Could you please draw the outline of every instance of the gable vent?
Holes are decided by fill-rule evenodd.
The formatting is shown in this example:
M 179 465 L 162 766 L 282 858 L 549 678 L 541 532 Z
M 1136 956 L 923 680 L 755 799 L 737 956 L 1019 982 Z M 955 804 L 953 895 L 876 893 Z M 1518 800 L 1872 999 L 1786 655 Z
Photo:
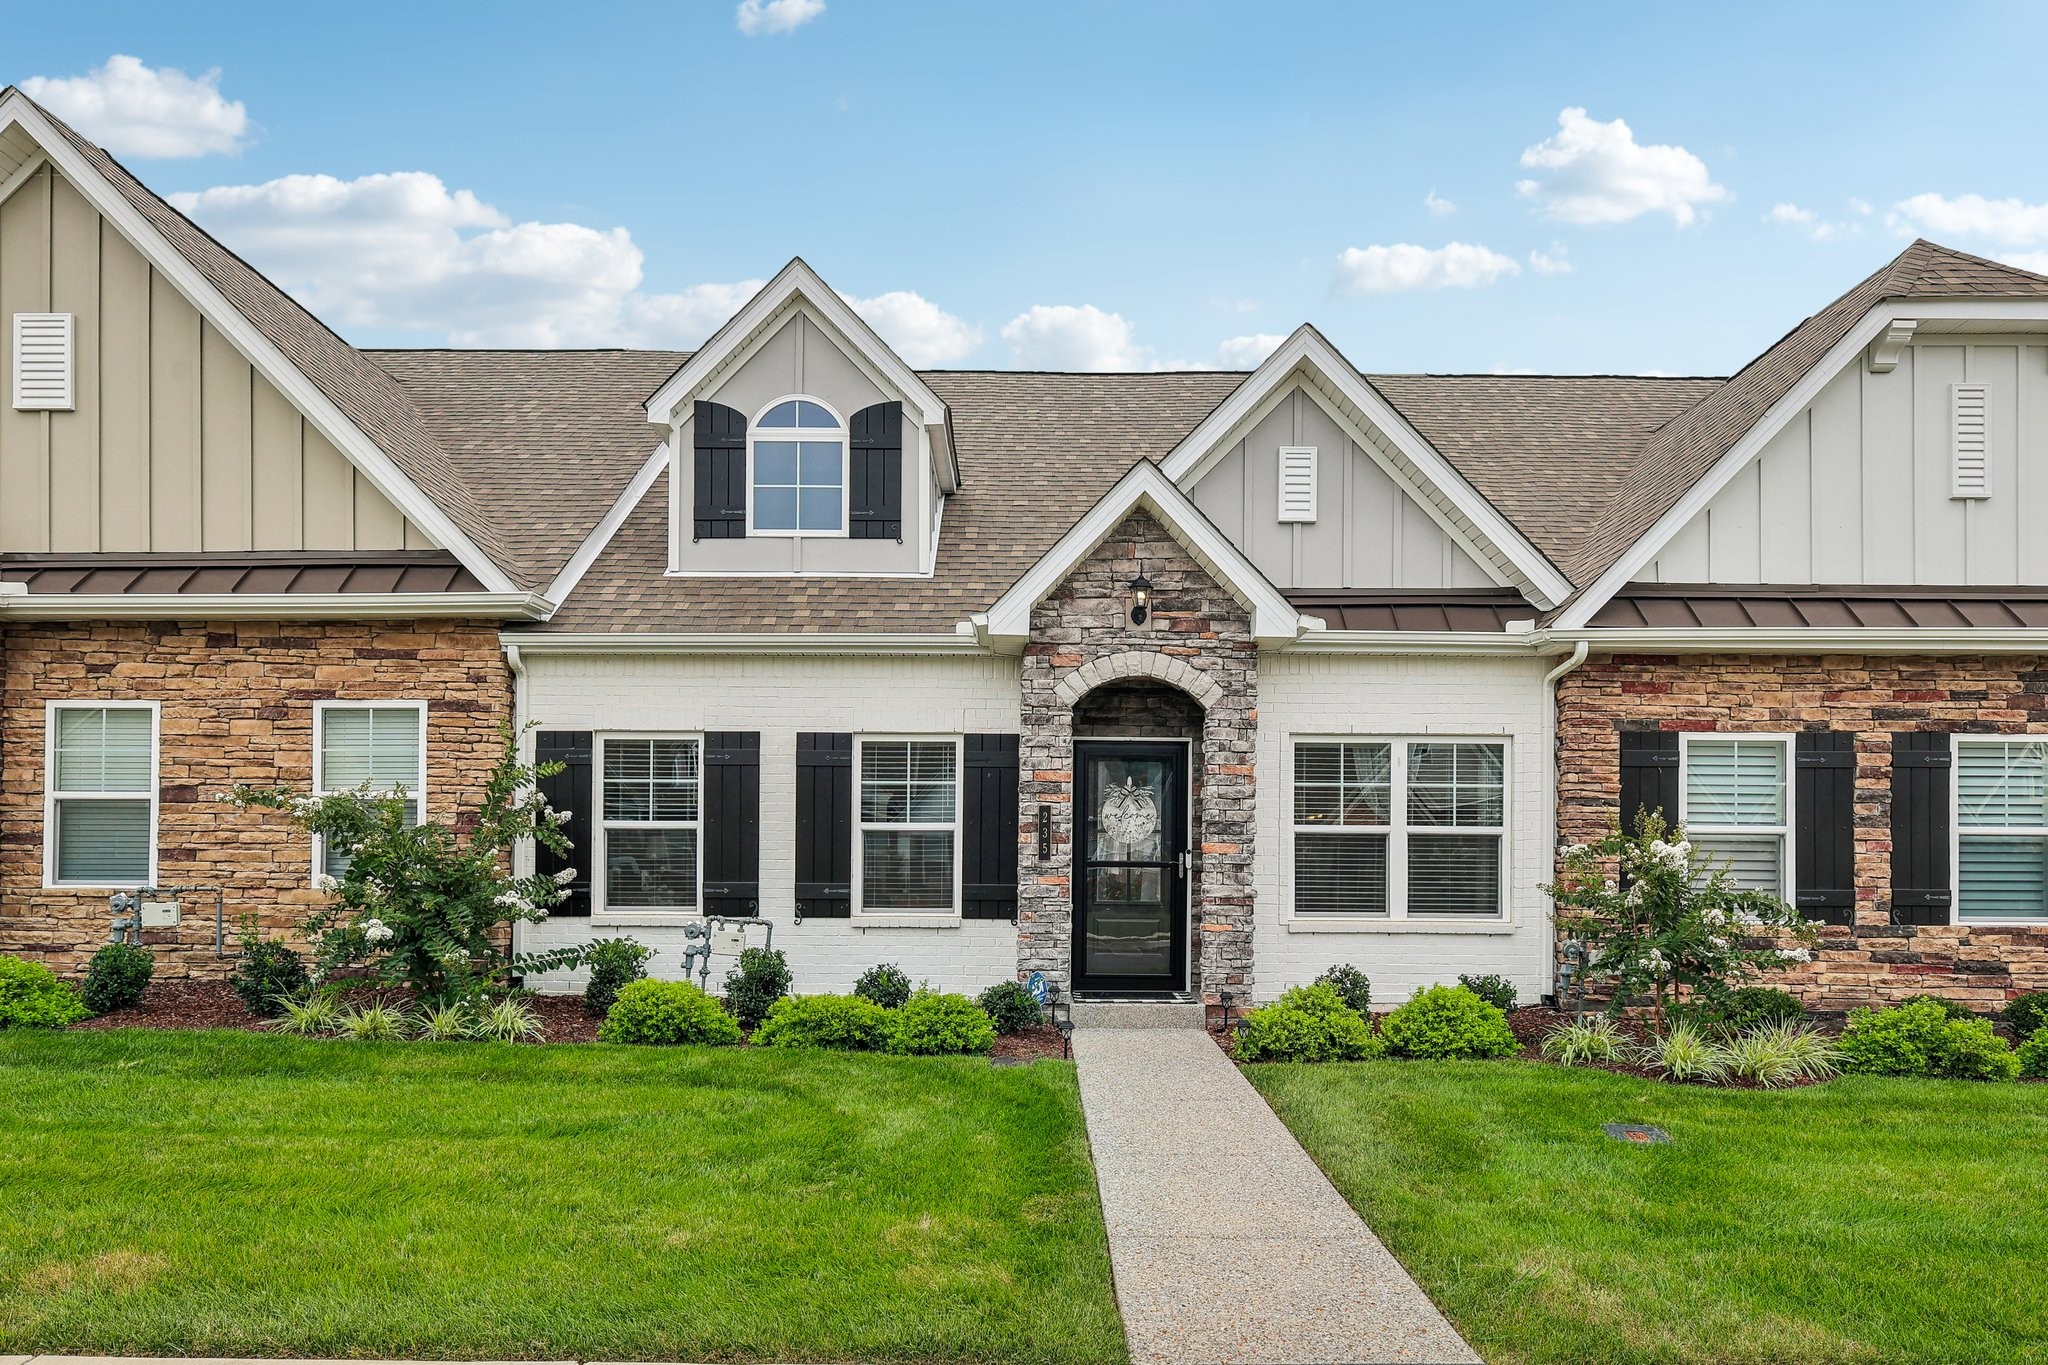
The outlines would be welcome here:
M 70 410 L 75 407 L 74 377 L 73 315 L 68 313 L 15 313 L 13 320 L 13 406 L 19 410 Z
M 1279 455 L 1278 519 L 1282 523 L 1311 523 L 1317 520 L 1317 450 L 1313 447 L 1280 448 Z
M 1988 397 L 1986 385 L 1958 383 L 1951 385 L 1952 432 L 1952 498 L 1979 499 L 1989 497 L 1986 424 Z

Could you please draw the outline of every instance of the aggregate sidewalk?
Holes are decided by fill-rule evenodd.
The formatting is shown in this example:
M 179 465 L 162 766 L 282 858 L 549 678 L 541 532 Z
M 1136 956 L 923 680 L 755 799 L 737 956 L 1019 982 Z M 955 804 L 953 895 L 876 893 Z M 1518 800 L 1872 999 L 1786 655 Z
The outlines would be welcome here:
M 1134 1365 L 1477 1365 L 1480 1358 L 1360 1219 L 1253 1088 L 1201 1029 L 1086 1029 L 1072 1036 L 1082 1099 L 1107 1227 L 1116 1292 Z

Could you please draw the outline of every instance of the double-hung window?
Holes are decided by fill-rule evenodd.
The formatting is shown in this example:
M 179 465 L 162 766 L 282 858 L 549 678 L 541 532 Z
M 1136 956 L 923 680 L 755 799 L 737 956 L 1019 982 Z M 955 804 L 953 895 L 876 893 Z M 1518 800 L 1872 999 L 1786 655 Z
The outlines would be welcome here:
M 1957 736 L 1955 765 L 1956 813 L 1957 918 L 1966 924 L 2048 920 L 2048 741 Z
M 157 769 L 157 706 L 152 702 L 89 704 L 51 703 L 47 719 L 46 828 L 45 880 L 49 885 L 104 888 L 144 886 L 156 879 Z
M 702 744 L 698 736 L 600 736 L 602 785 L 601 862 L 603 873 L 598 902 L 601 911 L 694 913 L 700 909 L 701 782 Z
M 960 745 L 957 739 L 872 739 L 857 738 L 859 801 L 854 873 L 856 913 L 948 914 L 959 909 L 959 787 Z
M 1715 734 L 1685 735 L 1681 741 L 1681 825 L 1696 850 L 1707 855 L 1716 868 L 1726 870 L 1736 887 L 1790 900 L 1790 872 L 1787 842 L 1791 735 L 1732 737 Z
M 320 796 L 360 790 L 378 797 L 400 792 L 406 800 L 408 818 L 416 825 L 423 820 L 426 779 L 426 702 L 317 702 L 313 787 Z M 349 850 L 327 847 L 324 838 L 316 840 L 315 867 L 328 876 L 339 877 L 347 870 Z
M 826 405 L 808 398 L 790 398 L 775 403 L 757 417 L 749 433 L 751 496 L 748 501 L 751 534 L 844 536 L 847 531 L 846 426 Z
M 1295 914 L 1400 918 L 1500 917 L 1503 910 L 1506 745 L 1499 741 L 1370 739 L 1296 741 L 1293 756 L 1293 902 Z

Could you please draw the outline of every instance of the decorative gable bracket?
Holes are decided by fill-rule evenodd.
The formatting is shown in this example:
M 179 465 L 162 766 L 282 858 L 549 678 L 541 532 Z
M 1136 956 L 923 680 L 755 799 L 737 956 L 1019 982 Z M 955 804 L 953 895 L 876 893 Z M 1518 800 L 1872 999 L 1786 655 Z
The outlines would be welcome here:
M 1870 372 L 1879 374 L 1890 373 L 1895 369 L 1910 343 L 1919 324 L 1917 319 L 1894 319 L 1867 348 L 1867 364 Z

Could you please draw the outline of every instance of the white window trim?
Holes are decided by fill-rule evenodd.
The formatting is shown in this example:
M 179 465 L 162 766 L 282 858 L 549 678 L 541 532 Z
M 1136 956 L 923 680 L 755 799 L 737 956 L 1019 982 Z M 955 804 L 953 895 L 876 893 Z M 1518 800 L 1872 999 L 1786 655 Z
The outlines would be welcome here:
M 149 850 L 148 885 L 154 887 L 159 877 L 159 817 L 161 778 L 161 704 L 155 701 L 113 700 L 74 700 L 46 702 L 45 761 L 43 842 L 44 848 L 43 889 L 90 889 L 101 890 L 134 889 L 109 887 L 90 881 L 63 881 L 57 877 L 57 805 L 59 800 L 135 800 L 143 793 L 60 793 L 56 787 L 57 715 L 64 710 L 147 710 L 151 718 L 150 785 L 146 795 L 149 803 Z
M 416 796 L 420 819 L 423 824 L 428 817 L 427 799 L 428 702 L 394 699 L 390 700 L 331 700 L 315 702 L 312 741 L 312 792 L 317 798 L 329 795 L 324 776 L 324 718 L 327 712 L 338 710 L 414 710 L 418 715 L 419 755 L 416 786 L 407 788 L 407 794 Z M 311 875 L 315 882 L 325 874 L 324 837 L 316 835 L 312 840 Z
M 856 733 L 852 758 L 852 793 L 851 922 L 857 927 L 924 927 L 956 925 L 963 921 L 962 885 L 964 830 L 964 740 L 960 734 Z M 869 743 L 906 743 L 950 743 L 954 754 L 954 809 L 951 823 L 870 823 L 863 818 L 863 756 Z M 910 910 L 893 908 L 867 912 L 862 903 L 864 884 L 864 835 L 868 830 L 947 831 L 953 835 L 952 902 L 950 909 Z
M 1283 922 L 1293 932 L 1426 932 L 1471 933 L 1507 932 L 1514 927 L 1510 894 L 1514 841 L 1514 740 L 1502 734 L 1303 734 L 1289 735 L 1284 757 L 1283 820 L 1286 831 Z M 1502 823 L 1498 826 L 1410 826 L 1407 822 L 1407 747 L 1415 743 L 1499 745 L 1502 751 Z M 1296 751 L 1300 746 L 1321 744 L 1385 744 L 1390 746 L 1390 825 L 1298 826 L 1295 821 Z M 1408 837 L 1417 828 L 1425 833 L 1491 835 L 1500 839 L 1498 910 L 1497 915 L 1409 915 L 1407 900 Z M 1384 914 L 1344 914 L 1296 911 L 1294 885 L 1296 837 L 1302 832 L 1388 834 L 1387 910 Z
M 1964 920 L 1961 892 L 1960 849 L 1964 837 L 1961 816 L 1961 750 L 1965 745 L 1978 744 L 2048 742 L 2048 735 L 2029 733 L 1972 735 L 1952 734 L 1950 771 L 1950 864 L 1951 868 L 1950 923 L 1959 927 L 1984 928 L 2037 926 L 2048 922 L 2048 906 L 2042 917 L 2029 919 Z M 2031 836 L 2048 837 L 2048 826 L 1975 827 L 1971 833 L 1981 836 Z
M 1795 841 L 1792 836 L 1797 798 L 1795 735 L 1790 732 L 1741 732 L 1699 731 L 1681 733 L 1680 746 L 1678 826 L 1689 840 L 1695 836 L 1718 837 L 1762 837 L 1775 835 L 1781 842 L 1779 899 L 1788 905 L 1796 905 Z M 1783 751 L 1783 822 L 1776 826 L 1696 826 L 1690 821 L 1687 778 L 1690 748 L 1696 742 L 1721 742 L 1727 741 L 1776 743 Z
M 781 396 L 763 405 L 749 421 L 746 443 L 747 521 L 747 538 L 832 539 L 850 539 L 850 424 L 835 406 L 809 393 L 794 393 Z M 836 530 L 816 531 L 804 530 L 756 529 L 755 518 L 758 502 L 755 473 L 755 452 L 758 441 L 786 442 L 819 441 L 835 440 L 840 448 L 840 527 Z M 759 424 L 761 418 L 778 406 L 791 401 L 801 401 L 822 408 L 831 414 L 837 423 L 836 429 L 797 427 L 762 429 Z M 799 521 L 801 517 L 801 500 L 799 496 Z
M 692 923 L 704 919 L 704 773 L 705 735 L 698 731 L 620 731 L 595 734 L 592 758 L 592 836 L 591 843 L 592 919 L 617 924 L 635 923 L 653 925 Z M 605 816 L 604 750 L 611 741 L 688 740 L 696 741 L 697 818 L 693 821 L 654 820 L 609 822 Z M 695 908 L 630 907 L 610 908 L 608 904 L 608 825 L 614 823 L 626 828 L 667 829 L 693 829 L 698 833 L 695 873 Z

